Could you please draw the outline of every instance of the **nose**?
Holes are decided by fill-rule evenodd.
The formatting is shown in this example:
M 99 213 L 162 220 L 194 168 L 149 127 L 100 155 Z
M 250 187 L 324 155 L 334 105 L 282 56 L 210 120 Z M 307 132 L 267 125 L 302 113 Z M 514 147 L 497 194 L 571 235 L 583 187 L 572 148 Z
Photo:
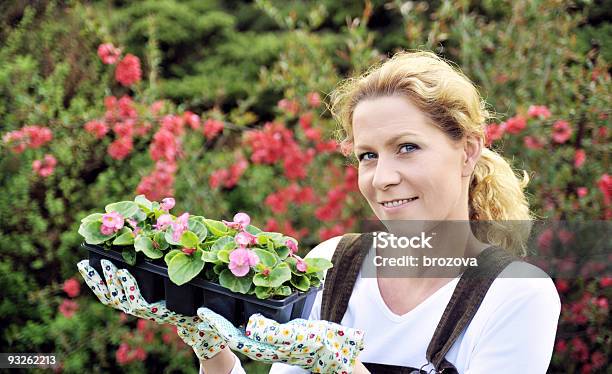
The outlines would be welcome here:
M 401 179 L 401 175 L 396 165 L 392 159 L 386 159 L 379 156 L 377 162 L 373 180 L 372 179 L 372 184 L 374 188 L 381 190 L 385 190 L 392 186 L 400 183 Z

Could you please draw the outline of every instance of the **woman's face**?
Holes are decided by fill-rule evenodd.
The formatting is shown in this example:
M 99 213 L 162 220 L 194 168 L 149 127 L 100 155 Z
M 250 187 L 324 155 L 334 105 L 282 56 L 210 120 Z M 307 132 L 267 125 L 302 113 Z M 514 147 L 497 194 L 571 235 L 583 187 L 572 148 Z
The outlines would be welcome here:
M 356 107 L 353 114 L 354 151 L 359 161 L 358 174 L 359 189 L 377 216 L 381 220 L 465 220 L 469 219 L 468 204 L 468 186 L 475 163 L 480 154 L 482 142 L 472 137 L 465 137 L 462 141 L 454 142 L 441 130 L 426 121 L 426 116 L 406 98 L 398 96 L 385 96 L 361 101 Z M 385 207 L 382 203 L 390 200 L 415 199 L 394 207 Z

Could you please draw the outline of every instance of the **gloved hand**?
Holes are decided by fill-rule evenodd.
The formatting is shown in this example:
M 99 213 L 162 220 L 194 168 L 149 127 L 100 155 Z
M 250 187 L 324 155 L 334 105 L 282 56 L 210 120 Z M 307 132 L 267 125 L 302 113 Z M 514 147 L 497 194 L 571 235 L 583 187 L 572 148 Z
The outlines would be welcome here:
M 90 288 L 102 303 L 137 317 L 154 321 L 160 324 L 168 323 L 176 326 L 178 334 L 184 342 L 192 348 L 199 359 L 204 360 L 211 358 L 225 348 L 226 344 L 216 332 L 210 328 L 206 322 L 199 317 L 186 316 L 172 312 L 166 308 L 164 300 L 150 304 L 141 296 L 137 283 L 133 276 L 125 269 L 118 270 L 112 262 L 105 260 L 101 260 L 102 267 L 106 283 L 102 279 L 96 270 L 90 266 L 88 260 L 82 260 L 77 265 L 79 271 Z M 199 323 L 201 328 L 197 328 Z
M 206 308 L 198 308 L 198 316 L 205 322 L 198 326 L 204 329 L 212 329 L 225 340 L 231 349 L 240 352 L 254 360 L 268 363 L 281 362 L 301 367 L 315 373 L 351 373 L 355 365 L 355 360 L 362 349 L 364 335 L 361 330 L 345 327 L 335 323 L 321 320 L 314 320 L 296 319 L 284 324 L 280 324 L 259 314 L 255 314 L 250 317 L 244 332 L 234 326 L 223 317 Z

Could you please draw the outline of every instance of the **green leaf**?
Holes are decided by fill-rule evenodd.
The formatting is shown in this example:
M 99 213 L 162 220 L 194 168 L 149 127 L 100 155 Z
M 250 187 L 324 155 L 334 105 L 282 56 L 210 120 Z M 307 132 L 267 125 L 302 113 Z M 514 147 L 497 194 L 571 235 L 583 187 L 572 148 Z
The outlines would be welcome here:
M 120 202 L 109 204 L 105 207 L 105 211 L 108 213 L 115 211 L 122 215 L 125 218 L 130 218 L 137 213 L 139 209 L 137 204 L 132 201 L 123 201 Z
M 182 251 L 177 249 L 176 249 L 169 251 L 164 257 L 164 259 L 167 265 L 169 265 L 169 263 L 173 257 L 179 253 L 182 253 Z
M 304 274 L 304 272 L 299 271 L 297 268 L 297 261 L 294 257 L 290 257 L 285 260 L 285 263 L 289 264 L 288 265 L 292 273 L 300 276 Z
M 288 256 L 290 252 L 289 248 L 285 246 L 280 246 L 282 247 L 277 247 L 276 246 L 275 251 L 281 260 L 286 259 Z
M 229 236 L 223 236 L 216 240 L 216 242 L 212 245 L 211 250 L 215 251 L 224 250 L 230 251 L 235 248 L 236 248 L 237 245 L 233 237 Z
M 311 286 L 314 287 L 319 287 L 321 283 L 321 281 L 318 277 L 314 277 L 310 279 Z
M 256 236 L 257 235 L 263 232 L 262 230 L 250 224 L 246 226 L 244 231 L 246 231 Z
M 275 292 L 275 295 L 286 296 L 288 296 L 292 294 L 292 292 L 291 287 L 287 286 L 282 286 L 278 288 L 277 288 Z
M 297 289 L 303 291 L 307 291 L 310 287 L 310 283 L 309 278 L 303 275 L 301 276 L 295 276 L 291 278 L 290 283 Z
M 159 249 L 163 251 L 167 249 L 170 245 L 169 244 L 165 239 L 165 233 L 163 232 L 156 232 L 153 237 L 153 240 L 159 245 Z
M 94 213 L 85 217 L 80 221 L 83 223 L 87 222 L 100 221 L 100 223 L 103 216 L 103 214 L 102 213 Z
M 222 222 L 214 220 L 208 219 L 204 219 L 204 222 L 208 230 L 214 235 L 218 237 L 226 235 L 229 233 L 229 228 Z
M 172 245 L 181 245 L 180 242 L 181 241 L 176 241 L 173 239 L 173 235 L 174 231 L 172 227 L 168 227 L 165 232 L 164 237 L 167 243 L 171 244 Z
M 329 260 L 322 258 L 305 258 L 304 261 L 305 261 L 307 265 L 307 269 L 306 274 L 314 273 L 317 272 L 324 271 L 334 266 L 333 265 Z
M 203 242 L 206 238 L 208 235 L 208 231 L 205 224 L 199 219 L 195 217 L 190 217 L 188 221 L 188 224 L 189 230 L 196 234 L 199 239 L 199 243 Z
M 115 239 L 112 244 L 115 245 L 133 245 L 134 243 L 134 235 L 130 229 L 125 227 L 118 233 L 118 235 Z
M 194 233 L 190 231 L 184 231 L 182 235 L 180 241 L 180 245 L 184 247 L 185 248 L 196 248 L 199 243 L 199 239 L 197 235 Z
M 273 289 L 266 287 L 261 286 L 257 286 L 256 288 L 255 286 L 255 293 L 258 299 L 267 299 L 272 296 L 273 296 L 274 292 Z
M 197 276 L 203 268 L 205 263 L 201 259 L 197 259 L 196 256 L 188 256 L 181 252 L 174 255 L 168 265 L 168 274 L 171 281 L 176 284 L 179 285 L 185 284 Z
M 254 251 L 259 258 L 261 262 L 262 263 L 266 266 L 270 268 L 276 266 L 277 262 L 276 256 L 272 253 L 264 250 L 255 248 Z
M 91 244 L 99 244 L 104 242 L 114 237 L 116 234 L 109 235 L 105 235 L 100 232 L 100 228 L 102 225 L 102 223 L 98 221 L 89 221 L 81 224 L 79 228 L 78 233 L 85 238 L 86 243 Z
M 218 255 L 218 251 L 208 251 L 204 250 L 202 254 L 202 259 L 204 262 L 217 263 L 219 262 Z
M 279 287 L 285 282 L 291 279 L 291 272 L 289 266 L 285 263 L 280 263 L 274 268 L 270 271 L 269 276 L 265 276 L 261 273 L 257 274 L 253 277 L 253 282 L 256 286 L 271 287 Z
M 133 218 L 138 222 L 146 221 L 147 215 L 143 210 L 140 209 L 139 208 Z
M 229 263 L 230 261 L 229 257 L 230 253 L 230 251 L 224 249 L 222 250 L 217 251 L 217 259 L 225 263 Z
M 148 258 L 155 259 L 163 257 L 163 252 L 158 249 L 154 248 L 152 240 L 148 236 L 144 235 L 138 235 L 135 239 L 134 243 L 134 247 L 137 252 L 140 251 L 144 253 Z
M 252 276 L 247 275 L 243 277 L 238 277 L 233 274 L 230 269 L 224 269 L 219 275 L 219 284 L 224 287 L 229 289 L 234 292 L 245 294 L 250 290 L 252 283 Z
M 137 259 L 137 255 L 134 249 L 132 248 L 127 248 L 129 249 L 124 249 L 122 252 L 122 256 L 126 262 L 130 265 L 135 265 Z
M 219 264 L 216 264 L 213 268 L 213 269 L 216 274 L 220 274 L 225 270 L 227 269 L 227 265 L 223 263 Z
M 142 194 L 137 196 L 136 197 L 134 201 L 145 211 L 143 212 L 147 213 L 147 214 L 153 210 L 153 206 L 151 201 L 147 199 L 144 194 L 143 196 Z

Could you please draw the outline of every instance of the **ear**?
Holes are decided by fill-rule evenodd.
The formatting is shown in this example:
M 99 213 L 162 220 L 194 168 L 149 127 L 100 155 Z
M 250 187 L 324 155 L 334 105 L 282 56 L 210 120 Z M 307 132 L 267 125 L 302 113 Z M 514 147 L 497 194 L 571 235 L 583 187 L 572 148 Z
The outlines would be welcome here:
M 469 135 L 465 138 L 464 143 L 463 155 L 464 157 L 462 175 L 463 177 L 467 177 L 471 176 L 474 170 L 475 166 L 477 162 L 480 157 L 484 145 L 483 138 Z

